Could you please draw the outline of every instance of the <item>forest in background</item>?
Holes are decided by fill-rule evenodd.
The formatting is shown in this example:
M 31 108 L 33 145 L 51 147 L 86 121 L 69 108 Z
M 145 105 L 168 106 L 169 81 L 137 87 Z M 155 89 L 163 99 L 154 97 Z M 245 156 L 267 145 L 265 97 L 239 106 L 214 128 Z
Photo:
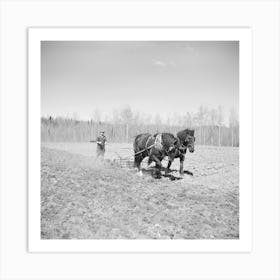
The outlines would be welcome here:
M 239 147 L 239 118 L 238 113 L 233 109 L 231 109 L 226 119 L 223 108 L 220 106 L 214 109 L 207 109 L 209 108 L 201 105 L 196 113 L 186 113 L 185 115 L 175 114 L 166 119 L 162 118 L 159 114 L 153 116 L 132 111 L 128 105 L 121 109 L 113 111 L 112 115 L 106 115 L 99 111 L 95 110 L 90 120 L 80 120 L 76 112 L 72 117 L 62 117 L 46 116 L 41 118 L 41 142 L 84 142 L 95 141 L 100 131 L 104 131 L 109 142 L 132 142 L 136 135 L 147 132 L 153 134 L 159 132 L 170 132 L 174 134 L 186 128 L 191 128 L 195 129 L 196 144 L 203 145 L 230 146 L 235 147 Z

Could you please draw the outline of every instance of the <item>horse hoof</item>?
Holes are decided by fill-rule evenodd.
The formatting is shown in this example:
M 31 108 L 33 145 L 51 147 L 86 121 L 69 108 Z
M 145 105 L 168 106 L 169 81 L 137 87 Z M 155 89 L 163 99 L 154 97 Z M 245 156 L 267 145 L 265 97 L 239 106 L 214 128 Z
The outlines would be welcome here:
M 173 172 L 169 169 L 165 170 L 165 175 L 171 174 Z
M 161 179 L 161 173 L 156 173 L 156 175 L 155 173 L 153 177 L 156 179 Z

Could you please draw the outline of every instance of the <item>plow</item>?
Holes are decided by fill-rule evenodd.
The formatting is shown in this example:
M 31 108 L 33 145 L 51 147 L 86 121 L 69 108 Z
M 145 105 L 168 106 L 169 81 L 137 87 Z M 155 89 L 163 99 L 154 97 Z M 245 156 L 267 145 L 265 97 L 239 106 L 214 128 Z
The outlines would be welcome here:
M 132 155 L 122 156 L 119 154 L 120 153 L 114 152 L 117 157 L 113 161 L 119 165 L 120 167 L 125 168 L 134 168 L 134 157 L 137 155 L 149 150 L 155 146 L 155 144 L 152 144 L 144 149 L 137 152 Z
M 122 156 L 119 153 L 115 152 L 114 152 L 117 157 L 110 162 L 119 167 L 125 169 L 131 169 L 135 168 L 134 165 L 134 155 Z M 163 171 L 162 175 L 165 177 L 168 177 L 171 181 L 183 179 L 182 178 L 179 174 L 178 176 L 179 171 L 171 170 L 169 174 L 165 174 Z M 144 170 L 152 170 L 155 168 L 153 167 L 146 167 L 148 168 Z M 168 161 L 165 159 L 163 159 L 163 161 Z M 137 153 L 144 152 L 142 151 L 141 151 Z M 193 175 L 191 174 L 187 173 L 190 175 Z
M 115 153 L 117 157 L 113 159 L 113 162 L 118 165 L 122 168 L 133 168 L 134 166 L 134 155 L 122 156 L 116 152 L 113 153 Z

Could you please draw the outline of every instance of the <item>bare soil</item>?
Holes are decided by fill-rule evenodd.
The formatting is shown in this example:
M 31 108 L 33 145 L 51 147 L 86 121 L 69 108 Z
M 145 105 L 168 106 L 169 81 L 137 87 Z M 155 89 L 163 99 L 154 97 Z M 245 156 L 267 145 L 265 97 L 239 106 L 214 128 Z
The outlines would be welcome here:
M 41 238 L 46 239 L 239 239 L 239 149 L 226 147 L 198 146 L 193 154 L 187 153 L 184 167 L 186 171 L 193 172 L 193 177 L 187 174 L 181 179 L 176 171 L 172 173 L 177 180 L 170 180 L 170 176 L 160 179 L 153 179 L 150 173 L 151 168 L 147 168 L 145 161 L 143 165 L 146 171 L 142 177 L 137 176 L 135 169 L 128 167 L 121 167 L 118 163 L 118 156 L 124 157 L 133 154 L 131 144 L 111 144 L 107 146 L 105 161 L 95 159 L 95 143 L 42 143 L 41 158 Z M 179 170 L 179 162 L 177 158 L 171 168 Z

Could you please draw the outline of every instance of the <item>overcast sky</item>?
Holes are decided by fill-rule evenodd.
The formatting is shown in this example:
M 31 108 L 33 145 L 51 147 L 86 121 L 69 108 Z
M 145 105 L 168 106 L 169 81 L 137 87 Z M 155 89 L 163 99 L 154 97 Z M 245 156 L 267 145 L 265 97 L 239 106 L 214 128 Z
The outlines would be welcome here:
M 238 111 L 239 95 L 239 46 L 237 41 L 222 41 L 212 42 L 208 41 L 192 42 L 188 41 L 172 42 L 165 41 L 161 42 L 78 42 L 44 41 L 41 46 L 41 95 L 42 99 L 41 104 L 42 116 L 50 115 L 55 116 L 72 116 L 74 112 L 82 119 L 90 119 L 96 109 L 108 115 L 114 110 L 129 104 L 133 111 L 150 114 L 158 114 L 165 118 L 169 115 L 174 113 L 183 114 L 196 111 L 201 104 L 215 109 L 218 105 L 223 106 L 226 113 L 233 107 Z

